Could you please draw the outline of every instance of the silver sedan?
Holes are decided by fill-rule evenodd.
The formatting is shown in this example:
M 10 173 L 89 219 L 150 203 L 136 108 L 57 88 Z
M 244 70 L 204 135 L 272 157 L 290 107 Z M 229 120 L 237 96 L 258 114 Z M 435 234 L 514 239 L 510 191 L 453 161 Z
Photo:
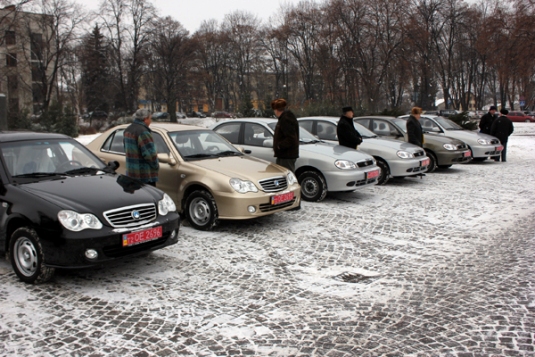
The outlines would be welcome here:
M 363 138 L 363 143 L 359 146 L 359 150 L 371 155 L 376 159 L 378 165 L 381 169 L 381 174 L 378 180 L 378 184 L 383 185 L 392 177 L 398 177 L 413 176 L 427 171 L 430 161 L 423 149 L 415 145 L 401 141 L 381 138 L 358 123 L 353 124 Z M 306 117 L 298 119 L 299 125 L 318 137 L 319 139 L 336 144 L 338 143 L 336 131 L 339 118 L 331 117 Z
M 466 143 L 469 147 L 472 153 L 472 156 L 475 161 L 482 161 L 490 157 L 499 157 L 503 148 L 499 140 L 499 139 L 493 136 L 465 129 L 451 120 L 440 116 L 421 114 L 420 123 L 424 132 L 446 136 L 460 140 Z M 408 115 L 398 117 L 405 119 L 409 117 Z
M 300 132 L 300 144 L 299 157 L 296 162 L 296 175 L 301 186 L 301 197 L 308 201 L 322 201 L 328 192 L 341 191 L 352 191 L 377 183 L 380 172 L 373 157 L 365 153 L 341 146 L 323 142 L 301 127 Z M 217 123 L 212 129 L 234 144 L 241 146 L 247 154 L 275 163 L 273 148 L 273 137 L 277 119 L 257 118 L 242 118 Z

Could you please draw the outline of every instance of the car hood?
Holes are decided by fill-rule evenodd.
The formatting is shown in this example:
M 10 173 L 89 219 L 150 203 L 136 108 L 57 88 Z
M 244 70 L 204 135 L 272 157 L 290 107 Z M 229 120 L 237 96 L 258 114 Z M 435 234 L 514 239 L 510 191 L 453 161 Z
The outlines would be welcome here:
M 44 200 L 56 205 L 61 209 L 68 209 L 83 213 L 89 212 L 94 213 L 100 213 L 112 209 L 140 204 L 154 203 L 162 198 L 162 194 L 157 190 L 150 186 L 140 184 L 140 182 L 121 175 L 104 175 L 68 177 L 61 180 L 49 180 L 19 185 L 20 189 L 37 196 Z
M 312 144 L 302 144 L 299 146 L 300 154 L 301 156 L 303 152 L 307 152 L 317 156 L 318 155 L 322 155 L 330 157 L 336 159 L 342 159 L 349 160 L 355 162 L 366 160 L 373 159 L 372 156 L 354 149 L 339 145 L 323 142 L 319 142 Z
M 241 156 L 239 157 L 223 157 L 215 159 L 208 159 L 196 161 L 189 161 L 189 163 L 200 167 L 208 171 L 213 171 L 231 178 L 237 178 L 250 180 L 254 182 L 259 180 L 276 176 L 281 176 L 285 175 L 285 171 L 283 171 L 277 166 L 267 161 L 249 156 Z
M 451 136 L 449 137 L 454 137 L 457 139 L 468 142 L 475 142 L 479 139 L 483 139 L 488 140 L 496 139 L 495 137 L 490 135 L 468 130 L 457 130 L 453 131 L 446 131 L 446 135 Z
M 444 144 L 448 143 L 451 144 L 460 145 L 458 144 L 463 144 L 464 142 L 458 139 L 447 136 L 440 135 L 436 134 L 426 133 L 424 135 L 424 140 L 427 142 L 434 142 Z
M 415 145 L 405 142 L 398 140 L 376 137 L 378 138 L 364 138 L 361 146 L 364 150 L 366 146 L 381 148 L 380 147 L 398 151 L 401 150 L 411 152 L 421 150 L 421 148 Z

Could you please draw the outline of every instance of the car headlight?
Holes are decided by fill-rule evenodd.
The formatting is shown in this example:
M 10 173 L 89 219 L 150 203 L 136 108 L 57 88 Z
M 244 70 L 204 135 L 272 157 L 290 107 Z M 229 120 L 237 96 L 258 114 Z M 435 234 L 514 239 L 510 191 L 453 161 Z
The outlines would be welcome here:
M 484 139 L 481 139 L 481 138 L 477 140 L 478 143 L 482 145 L 490 145 L 490 141 L 488 141 Z
M 288 183 L 289 186 L 294 184 L 298 183 L 298 181 L 296 177 L 293 172 L 289 171 L 287 175 L 287 179 Z
M 258 190 L 254 183 L 250 181 L 246 181 L 236 178 L 232 178 L 229 182 L 232 188 L 239 193 L 256 192 L 258 192 Z
M 334 164 L 338 169 L 347 170 L 352 169 L 356 169 L 357 167 L 357 165 L 353 162 L 346 160 L 336 160 Z
M 456 150 L 456 146 L 452 144 L 444 144 L 443 147 L 447 150 Z
M 96 216 L 92 214 L 88 213 L 80 214 L 74 211 L 68 210 L 63 210 L 58 213 L 58 218 L 60 222 L 66 229 L 77 232 L 86 229 L 93 229 L 97 230 L 102 228 L 102 224 Z
M 409 159 L 414 157 L 415 156 L 411 153 L 406 151 L 399 150 L 401 151 L 397 151 L 397 153 L 396 153 L 399 158 L 405 159 Z
M 158 210 L 160 215 L 164 216 L 168 214 L 170 212 L 174 212 L 177 210 L 175 204 L 172 199 L 168 195 L 164 193 L 163 199 L 158 202 Z

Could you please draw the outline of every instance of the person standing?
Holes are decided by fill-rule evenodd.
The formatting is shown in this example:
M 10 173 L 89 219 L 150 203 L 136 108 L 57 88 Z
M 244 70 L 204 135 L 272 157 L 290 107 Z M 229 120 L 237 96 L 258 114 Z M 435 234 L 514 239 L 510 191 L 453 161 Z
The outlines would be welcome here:
M 274 133 L 273 143 L 274 155 L 276 158 L 276 164 L 284 167 L 295 173 L 295 164 L 296 160 L 299 156 L 299 126 L 295 115 L 291 111 L 286 109 L 287 103 L 285 99 L 280 98 L 272 101 L 271 106 L 278 120 Z
M 479 123 L 480 132 L 485 134 L 489 134 L 490 135 L 492 123 L 496 118 L 496 113 L 497 109 L 495 106 L 491 106 L 489 109 L 488 113 L 487 113 L 481 117 L 481 119 Z
M 343 114 L 338 122 L 337 127 L 337 134 L 339 145 L 348 147 L 356 150 L 363 140 L 361 135 L 356 129 L 353 122 L 354 113 L 352 107 L 348 106 L 349 107 L 343 107 L 342 110 Z
M 508 110 L 504 109 L 501 109 L 500 112 L 502 115 L 492 123 L 490 135 L 497 137 L 500 141 L 503 146 L 503 149 L 501 153 L 501 161 L 506 163 L 506 157 L 508 137 L 513 133 L 514 127 L 512 122 L 506 115 L 508 114 Z M 500 156 L 494 158 L 495 161 L 500 161 Z
M 411 110 L 411 114 L 408 119 L 406 125 L 408 137 L 408 142 L 423 148 L 424 140 L 423 131 L 421 125 L 419 121 L 422 113 L 422 109 L 418 107 L 413 107 Z
M 151 116 L 151 112 L 147 109 L 138 109 L 134 115 L 134 120 L 132 124 L 125 129 L 124 134 L 124 145 L 126 157 L 126 176 L 133 178 L 150 185 L 155 186 L 158 179 L 159 164 L 157 154 L 157 149 L 153 140 L 152 132 L 149 128 L 152 121 Z

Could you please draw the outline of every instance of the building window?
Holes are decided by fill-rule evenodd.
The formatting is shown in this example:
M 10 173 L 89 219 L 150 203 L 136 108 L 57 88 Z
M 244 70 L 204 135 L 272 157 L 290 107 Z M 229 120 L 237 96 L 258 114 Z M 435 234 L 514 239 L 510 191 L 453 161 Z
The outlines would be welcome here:
M 6 56 L 6 66 L 11 67 L 16 67 L 17 65 L 17 54 L 15 53 L 8 53 Z
M 18 91 L 18 76 L 16 75 L 11 75 L 7 76 L 7 83 L 8 93 L 9 93 L 11 97 L 12 95 L 17 93 Z
M 19 111 L 19 99 L 17 98 L 9 98 L 8 104 L 8 108 L 9 112 L 14 113 L 18 113 Z
M 42 34 L 32 33 L 30 37 L 31 45 L 31 59 L 34 60 L 42 60 L 43 56 L 42 52 L 43 50 L 43 45 Z
M 38 83 L 33 83 L 32 86 L 32 93 L 33 103 L 42 103 L 44 100 L 45 93 L 44 92 L 44 88 L 42 84 Z
M 16 43 L 16 36 L 14 31 L 5 31 L 5 41 L 6 45 L 15 45 Z

